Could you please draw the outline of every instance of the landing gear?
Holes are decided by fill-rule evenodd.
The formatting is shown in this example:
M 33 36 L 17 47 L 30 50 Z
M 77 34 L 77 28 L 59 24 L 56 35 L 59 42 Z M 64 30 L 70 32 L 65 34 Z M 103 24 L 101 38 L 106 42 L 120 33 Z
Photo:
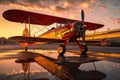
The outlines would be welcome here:
M 66 47 L 63 45 L 59 45 L 57 49 L 57 50 L 59 54 L 57 60 L 58 65 L 64 65 L 65 61 L 65 57 L 64 54 L 66 51 Z
M 81 53 L 81 57 L 88 57 L 86 53 L 88 51 L 88 47 L 86 45 L 82 45 Z
M 87 55 L 88 47 L 84 44 L 82 43 L 81 45 L 78 40 L 77 42 L 76 40 L 76 42 L 78 45 L 80 49 L 81 53 L 80 57 L 89 57 Z
M 66 47 L 63 45 L 59 45 L 57 49 L 57 50 L 59 54 L 60 55 L 64 55 L 64 54 L 66 51 Z

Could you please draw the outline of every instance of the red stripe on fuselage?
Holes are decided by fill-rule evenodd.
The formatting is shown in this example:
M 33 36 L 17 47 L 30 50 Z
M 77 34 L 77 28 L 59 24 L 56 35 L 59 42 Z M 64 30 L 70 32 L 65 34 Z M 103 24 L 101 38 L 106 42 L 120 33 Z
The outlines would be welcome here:
M 66 40 L 71 38 L 71 37 L 75 36 L 74 28 L 73 27 L 73 22 L 72 24 L 68 24 L 64 26 L 60 26 L 59 28 L 59 26 L 52 30 L 50 30 L 43 34 L 37 37 L 48 38 L 50 38 L 48 37 L 58 39 L 62 39 Z

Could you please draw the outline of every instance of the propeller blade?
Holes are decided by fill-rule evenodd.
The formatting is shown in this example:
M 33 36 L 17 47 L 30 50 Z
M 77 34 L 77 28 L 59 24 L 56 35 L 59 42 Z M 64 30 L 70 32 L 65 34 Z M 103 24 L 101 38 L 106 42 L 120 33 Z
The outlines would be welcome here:
M 82 34 L 82 42 L 84 46 L 85 44 L 85 39 L 86 29 L 84 27 L 84 18 L 85 14 L 84 16 L 84 10 L 81 11 L 81 15 L 82 23 L 81 21 L 82 25 L 82 29 L 83 27 Z
M 82 25 L 83 27 L 84 23 L 84 10 L 82 10 L 81 13 Z

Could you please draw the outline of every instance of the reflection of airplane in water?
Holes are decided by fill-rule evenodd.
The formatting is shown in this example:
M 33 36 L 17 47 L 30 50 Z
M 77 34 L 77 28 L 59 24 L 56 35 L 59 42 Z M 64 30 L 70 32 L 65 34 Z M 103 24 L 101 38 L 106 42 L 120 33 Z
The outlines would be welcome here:
M 36 53 L 30 52 L 20 52 L 24 54 L 21 55 L 27 58 L 25 59 L 19 59 L 14 62 L 19 63 L 23 64 L 22 65 L 22 69 L 23 68 L 25 74 L 28 70 L 28 80 L 29 80 L 30 70 L 30 62 L 36 62 L 40 65 L 46 69 L 52 74 L 57 76 L 62 80 L 100 80 L 105 78 L 106 76 L 105 74 L 97 70 L 96 69 L 95 63 L 94 63 L 95 61 L 99 61 L 99 59 L 91 57 L 86 58 L 74 57 L 76 56 L 64 57 L 65 62 L 64 60 L 63 63 L 59 62 L 60 61 L 58 56 L 58 59 L 56 59 L 46 56 Z M 93 62 L 94 69 L 94 70 L 87 71 L 83 71 L 77 68 L 82 64 L 85 63 L 90 63 L 88 62 Z M 34 58 L 32 58 L 33 56 L 32 57 L 27 55 L 34 55 Z M 47 79 L 37 79 L 40 80 L 49 80 Z M 24 79 L 26 79 L 25 77 L 24 75 Z
M 53 16 L 42 14 L 41 14 L 30 12 L 19 10 L 7 10 L 9 11 L 5 11 L 3 15 L 4 18 L 10 21 L 16 22 L 29 23 L 29 31 L 26 26 L 23 32 L 23 36 L 15 36 L 8 39 L 13 40 L 18 42 L 22 45 L 21 46 L 25 47 L 25 51 L 23 56 L 27 55 L 26 54 L 32 57 L 33 58 L 27 58 L 22 60 L 18 60 L 15 62 L 20 63 L 22 63 L 23 69 L 26 74 L 27 70 L 29 74 L 30 64 L 29 62 L 35 61 L 36 62 L 53 74 L 56 75 L 63 80 L 87 80 L 85 79 L 90 80 L 102 79 L 106 77 L 106 75 L 105 74 L 101 72 L 96 70 L 97 69 L 90 71 L 82 71 L 77 68 L 81 65 L 81 64 L 91 62 L 98 61 L 98 59 L 96 58 L 91 57 L 87 57 L 87 55 L 86 53 L 88 49 L 86 45 L 86 42 L 97 42 L 95 41 L 86 41 L 85 38 L 85 34 L 86 30 L 94 30 L 102 27 L 105 25 L 94 23 L 88 22 L 84 22 L 84 13 L 83 9 L 81 12 L 81 16 L 82 20 L 76 20 L 64 18 Z M 41 44 L 45 44 L 43 43 L 64 43 L 64 45 L 59 45 L 57 50 L 59 54 L 58 59 L 53 59 L 53 58 L 41 55 L 33 54 L 32 53 L 27 51 L 27 47 L 31 45 Z M 31 24 L 46 25 L 50 25 L 54 23 L 58 23 L 57 24 L 56 28 L 53 28 L 45 33 L 37 37 L 31 37 L 30 23 Z M 75 42 L 77 43 L 79 47 L 81 52 L 81 56 L 77 57 L 65 57 L 64 55 L 66 51 L 66 44 L 67 46 L 69 42 Z M 78 40 L 79 37 L 82 37 L 82 41 Z M 64 24 L 64 26 L 63 26 L 60 24 Z M 82 42 L 81 44 L 78 42 Z M 34 55 L 35 57 L 32 56 Z M 30 54 L 27 54 L 28 53 Z M 94 65 L 95 67 L 95 64 Z

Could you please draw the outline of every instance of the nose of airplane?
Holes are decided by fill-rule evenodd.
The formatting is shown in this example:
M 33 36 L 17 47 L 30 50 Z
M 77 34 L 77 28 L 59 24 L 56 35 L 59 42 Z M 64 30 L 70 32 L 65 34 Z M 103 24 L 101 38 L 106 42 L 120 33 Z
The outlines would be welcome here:
M 82 37 L 85 33 L 84 20 L 84 11 L 82 9 L 81 14 L 81 21 L 79 22 L 74 23 L 74 30 L 76 34 L 78 37 Z
M 82 29 L 82 23 L 81 22 L 77 22 L 75 23 L 74 24 L 74 31 L 78 37 L 81 37 L 82 35 L 82 31 L 83 27 Z

